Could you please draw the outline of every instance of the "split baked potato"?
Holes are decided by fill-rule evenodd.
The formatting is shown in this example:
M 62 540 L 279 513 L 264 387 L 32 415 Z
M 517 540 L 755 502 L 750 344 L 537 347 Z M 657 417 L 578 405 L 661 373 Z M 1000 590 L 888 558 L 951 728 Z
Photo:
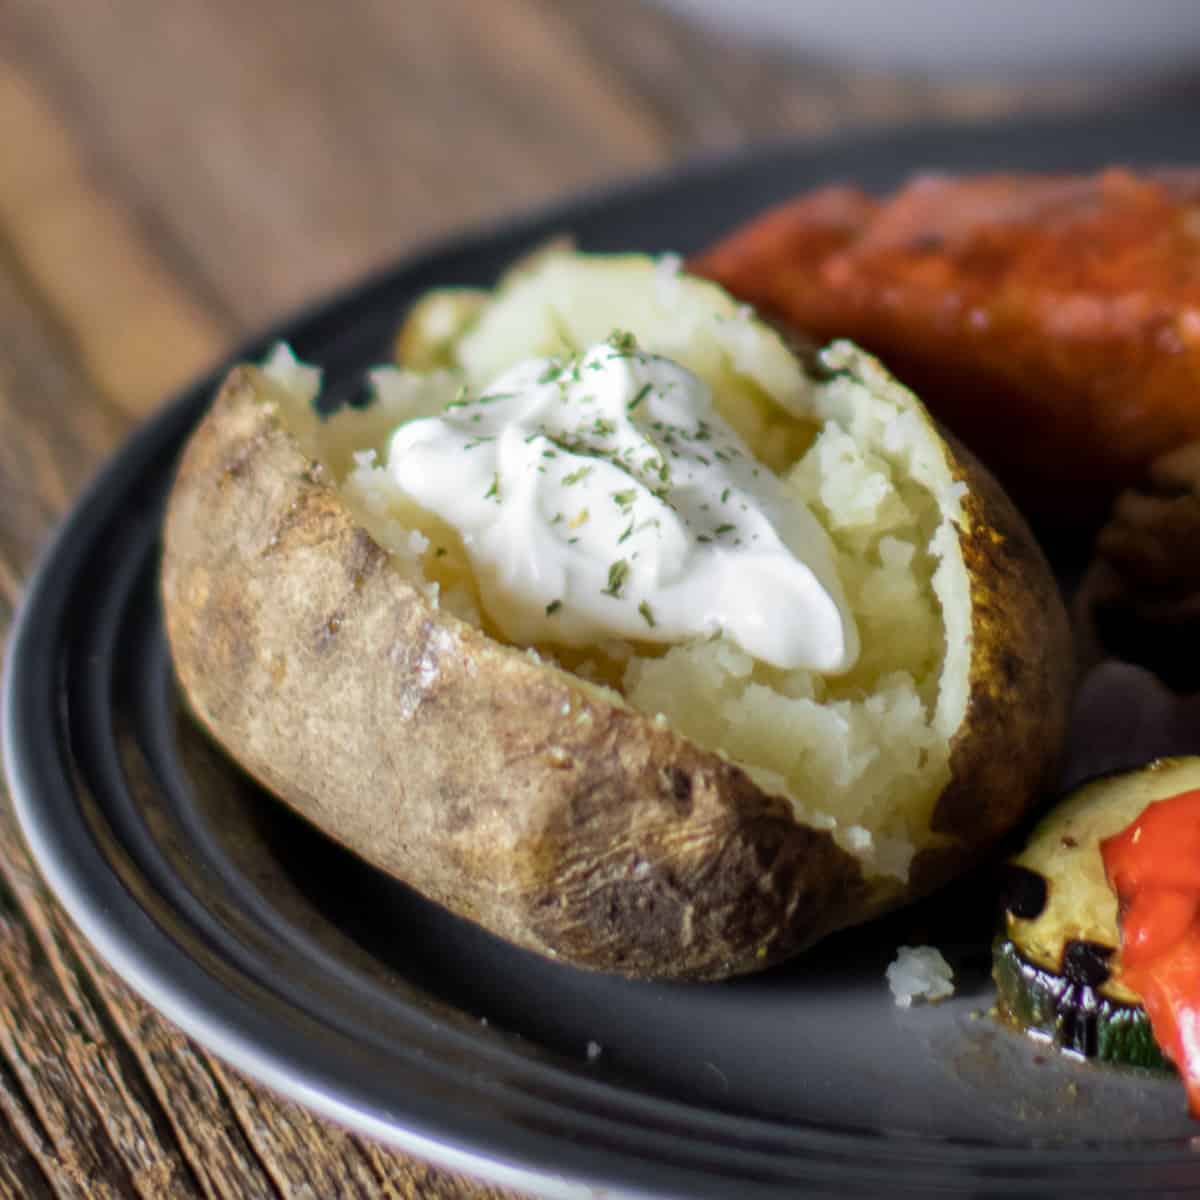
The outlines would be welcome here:
M 375 372 L 375 402 L 322 419 L 313 405 L 320 378 L 280 348 L 265 365 L 235 368 L 185 449 L 168 505 L 161 581 L 167 631 L 181 687 L 197 718 L 250 774 L 324 832 L 434 900 L 514 943 L 573 964 L 643 977 L 714 979 L 766 967 L 841 928 L 926 892 L 970 865 L 1027 811 L 1056 763 L 1072 680 L 1067 623 L 1054 581 L 1022 518 L 971 454 L 941 435 L 916 398 L 849 342 L 831 345 L 805 365 L 776 334 L 714 285 L 682 275 L 669 261 L 553 252 L 512 271 L 493 292 L 439 292 L 416 306 L 398 341 L 408 365 Z M 759 460 L 800 496 L 826 528 L 862 645 L 856 664 L 839 676 L 767 665 L 720 635 L 665 646 L 611 637 L 591 647 L 505 645 L 482 603 L 468 548 L 457 531 L 399 492 L 382 464 L 388 436 L 397 423 L 441 411 L 463 387 L 481 389 L 515 361 L 568 354 L 617 330 L 692 370 L 711 387 L 717 409 Z

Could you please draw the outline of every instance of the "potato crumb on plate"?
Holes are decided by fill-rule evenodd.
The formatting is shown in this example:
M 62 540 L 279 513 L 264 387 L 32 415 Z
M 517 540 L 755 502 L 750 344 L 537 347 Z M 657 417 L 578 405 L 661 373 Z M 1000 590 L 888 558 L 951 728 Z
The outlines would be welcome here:
M 898 1006 L 910 1008 L 915 999 L 935 1002 L 954 994 L 953 969 L 937 948 L 929 946 L 901 946 L 894 961 L 888 967 L 886 973 L 890 989 Z

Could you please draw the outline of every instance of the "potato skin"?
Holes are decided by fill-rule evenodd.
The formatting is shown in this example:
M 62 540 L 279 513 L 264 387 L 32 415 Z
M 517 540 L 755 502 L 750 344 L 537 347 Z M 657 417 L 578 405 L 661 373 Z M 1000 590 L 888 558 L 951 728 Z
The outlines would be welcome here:
M 972 607 L 972 646 L 967 713 L 951 743 L 951 780 L 937 801 L 931 828 L 958 838 L 958 844 L 920 855 L 914 864 L 911 882 L 914 893 L 928 892 L 962 871 L 966 862 L 982 855 L 1029 812 L 1031 805 L 1053 788 L 1075 683 L 1075 661 L 1070 624 L 1051 570 L 1023 517 L 991 474 L 952 435 L 942 434 L 954 455 L 958 478 L 967 485 L 964 526 L 959 539 L 970 580 Z
M 353 519 L 322 467 L 308 460 L 283 423 L 270 386 L 255 368 L 235 368 L 185 450 L 168 506 L 161 577 L 166 626 L 180 685 L 197 719 L 250 774 L 326 834 L 446 907 L 518 945 L 573 964 L 638 977 L 713 979 L 764 968 L 844 926 L 864 919 L 949 878 L 1022 816 L 1053 764 L 1065 719 L 1070 667 L 1065 618 L 1047 569 L 1024 524 L 999 489 L 971 465 L 966 544 L 975 609 L 971 700 L 952 752 L 953 781 L 938 802 L 934 825 L 953 837 L 918 858 L 909 884 L 864 880 L 858 861 L 823 832 L 797 823 L 787 801 L 763 793 L 741 769 L 557 669 L 439 611 Z
M 762 794 L 741 770 L 627 707 L 583 690 L 573 678 L 438 611 L 353 519 L 322 470 L 303 455 L 255 368 L 235 368 L 183 454 L 166 517 L 162 580 L 166 626 L 179 681 L 197 719 L 250 774 L 309 821 L 372 863 L 457 913 L 526 948 L 582 966 L 642 977 L 718 978 L 766 966 L 853 919 L 869 901 L 859 864 L 826 834 L 797 824 L 786 801 Z

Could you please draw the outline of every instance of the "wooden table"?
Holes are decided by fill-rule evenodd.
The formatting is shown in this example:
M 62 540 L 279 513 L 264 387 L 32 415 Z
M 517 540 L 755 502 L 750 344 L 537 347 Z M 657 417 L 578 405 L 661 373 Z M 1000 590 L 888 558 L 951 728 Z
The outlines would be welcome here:
M 286 0 L 9 0 L 0 11 L 0 637 L 9 626 L 24 578 L 48 532 L 104 457 L 177 386 L 222 356 L 237 339 L 296 305 L 434 237 L 593 183 L 768 135 L 818 136 L 869 123 L 1056 110 L 1113 102 L 1108 83 L 1047 83 L 1026 87 L 869 77 L 729 46 L 633 0 L 344 0 L 340 4 Z M 156 1015 L 101 964 L 44 890 L 4 801 L 0 829 L 0 1196 L 479 1196 L 499 1194 L 351 1135 L 243 1079 Z M 1117 88 L 1117 99 L 1197 86 L 1179 80 Z

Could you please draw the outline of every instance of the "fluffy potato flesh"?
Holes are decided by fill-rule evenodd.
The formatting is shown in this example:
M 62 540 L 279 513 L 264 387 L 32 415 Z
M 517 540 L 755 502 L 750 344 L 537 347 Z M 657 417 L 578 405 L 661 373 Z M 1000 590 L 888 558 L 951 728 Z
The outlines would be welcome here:
M 244 765 L 323 829 L 450 907 L 521 944 L 584 965 L 642 975 L 716 977 L 764 966 L 839 928 L 934 886 L 988 846 L 1025 811 L 1052 765 L 1064 724 L 1069 665 L 1065 619 L 1047 567 L 1017 513 L 970 458 L 944 441 L 916 399 L 849 343 L 828 347 L 810 374 L 773 332 L 715 288 L 645 258 L 553 254 L 508 277 L 491 297 L 438 295 L 417 308 L 400 342 L 425 371 L 380 370 L 375 405 L 318 421 L 311 408 L 319 379 L 283 353 L 228 386 L 207 424 L 211 444 L 253 436 L 320 468 L 304 485 L 339 514 L 337 534 L 288 553 L 290 573 L 272 562 L 270 580 L 234 530 L 219 548 L 195 547 L 197 514 L 206 514 L 212 542 L 238 514 L 205 508 L 204 489 L 223 488 L 185 459 L 169 519 L 163 590 L 180 678 L 199 716 Z M 517 360 L 578 349 L 620 328 L 632 331 L 643 348 L 681 361 L 709 384 L 721 415 L 815 513 L 829 533 L 863 646 L 857 665 L 840 677 L 768 666 L 722 637 L 665 647 L 612 639 L 586 650 L 502 645 L 484 613 L 468 557 L 457 531 L 408 501 L 382 466 L 388 435 L 399 421 L 439 412 L 463 384 L 480 389 Z M 339 760 L 348 779 L 315 786 L 286 731 L 304 704 L 309 738 L 331 741 L 319 677 L 283 701 L 270 729 L 201 661 L 204 644 L 237 639 L 252 676 L 274 655 L 305 657 L 321 602 L 300 593 L 324 553 L 336 569 L 354 537 L 386 553 L 387 592 L 353 622 L 343 601 L 322 657 L 341 656 L 333 682 L 352 711 L 383 693 L 393 712 L 382 743 L 327 747 L 320 774 Z M 245 574 L 260 602 L 235 632 L 212 606 L 213 554 Z M 408 776 L 387 780 L 380 763 L 409 752 Z M 193 582 L 198 568 L 208 588 L 197 607 Z M 441 716 L 430 716 L 431 695 L 445 693 Z M 302 613 L 268 611 L 280 596 Z

